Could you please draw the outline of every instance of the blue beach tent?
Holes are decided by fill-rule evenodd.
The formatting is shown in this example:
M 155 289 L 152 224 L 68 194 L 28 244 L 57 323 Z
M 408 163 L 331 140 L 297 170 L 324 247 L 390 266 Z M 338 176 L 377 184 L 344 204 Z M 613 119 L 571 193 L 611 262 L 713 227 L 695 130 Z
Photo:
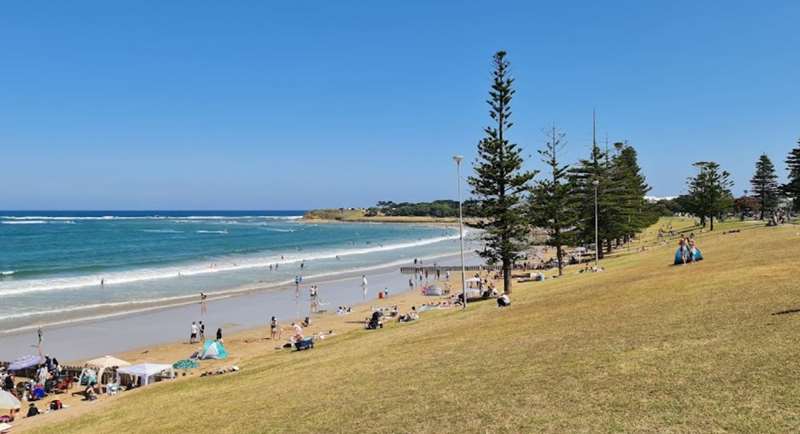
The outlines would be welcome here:
M 218 341 L 207 340 L 204 342 L 203 349 L 199 355 L 199 359 L 227 359 L 228 353 L 222 343 Z

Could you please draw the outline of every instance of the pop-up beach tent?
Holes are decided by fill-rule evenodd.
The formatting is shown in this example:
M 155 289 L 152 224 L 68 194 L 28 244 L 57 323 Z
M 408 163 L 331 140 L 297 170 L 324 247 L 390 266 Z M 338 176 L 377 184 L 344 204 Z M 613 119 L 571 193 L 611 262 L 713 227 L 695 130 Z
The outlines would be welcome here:
M 132 365 L 118 369 L 118 373 L 140 378 L 142 386 L 148 385 L 151 381 L 152 377 L 166 372 L 174 379 L 174 370 L 172 366 L 173 365 L 163 364 L 143 363 L 143 364 Z
M 20 401 L 14 396 L 6 391 L 0 390 L 0 410 L 20 410 Z
M 130 366 L 129 362 L 108 355 L 102 357 L 91 360 L 85 363 L 89 366 L 93 367 L 98 370 L 97 377 L 96 377 L 98 381 L 101 381 L 104 371 L 109 368 L 118 367 L 123 367 Z
M 203 348 L 198 357 L 200 359 L 223 359 L 227 358 L 228 354 L 223 344 L 218 341 L 206 340 L 204 343 Z
M 20 370 L 40 365 L 40 364 L 44 363 L 44 359 L 38 355 L 26 355 L 28 356 L 23 356 L 11 362 L 7 369 L 10 371 Z
M 443 291 L 441 287 L 433 285 L 434 286 L 428 286 L 424 288 L 423 289 L 423 294 L 427 296 L 439 296 L 443 295 Z

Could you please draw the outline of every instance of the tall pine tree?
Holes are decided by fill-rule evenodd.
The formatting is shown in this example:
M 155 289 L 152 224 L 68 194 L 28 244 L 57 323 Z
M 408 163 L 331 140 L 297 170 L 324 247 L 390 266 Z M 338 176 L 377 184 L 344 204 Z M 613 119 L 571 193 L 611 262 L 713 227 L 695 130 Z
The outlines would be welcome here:
M 559 274 L 563 274 L 564 261 L 563 256 L 563 246 L 569 244 L 572 239 L 571 231 L 577 220 L 573 207 L 570 203 L 569 198 L 571 188 L 567 180 L 569 166 L 561 164 L 559 158 L 560 151 L 565 147 L 564 133 L 559 132 L 554 125 L 544 146 L 539 152 L 542 161 L 548 168 L 548 176 L 538 180 L 532 190 L 529 207 L 530 221 L 536 227 L 541 228 L 547 231 L 548 237 L 546 244 L 555 248 Z
M 646 205 L 645 196 L 650 190 L 638 164 L 637 151 L 631 146 L 624 143 L 615 143 L 614 146 L 617 153 L 612 160 L 613 177 L 618 183 L 617 190 L 614 196 L 618 213 L 617 237 L 622 239 L 618 241 L 626 242 L 636 234 L 655 222 L 651 213 L 646 212 Z
M 520 203 L 531 179 L 536 173 L 523 171 L 523 161 L 520 148 L 507 139 L 507 131 L 512 127 L 511 116 L 511 102 L 514 91 L 512 87 L 514 81 L 510 74 L 505 51 L 498 51 L 493 58 L 494 69 L 489 101 L 490 114 L 493 124 L 484 129 L 485 137 L 478 143 L 478 154 L 474 167 L 476 174 L 468 179 L 474 194 L 480 200 L 480 212 L 483 218 L 479 225 L 484 231 L 485 248 L 478 253 L 493 263 L 501 262 L 504 276 L 504 293 L 511 293 L 511 274 L 513 265 L 527 245 L 529 237 L 529 229 Z
M 616 204 L 614 195 L 618 190 L 618 185 L 613 176 L 610 163 L 606 153 L 594 143 L 589 158 L 580 160 L 577 165 L 569 171 L 571 189 L 570 200 L 577 213 L 576 232 L 576 238 L 579 244 L 590 244 L 595 242 L 595 187 L 593 183 L 597 180 L 597 215 L 598 227 L 597 236 L 600 246 L 598 246 L 599 255 L 602 259 L 604 253 L 602 247 L 604 243 L 610 247 L 611 240 L 615 238 L 618 232 L 616 225 L 618 224 Z
M 750 182 L 752 187 L 753 194 L 760 204 L 760 219 L 763 220 L 766 214 L 774 211 L 777 206 L 779 198 L 779 187 L 774 165 L 766 154 L 762 154 L 756 164 L 756 170 Z
M 710 219 L 710 231 L 714 230 L 714 218 L 719 218 L 733 206 L 733 198 L 730 190 L 733 184 L 727 171 L 720 170 L 719 164 L 715 162 L 698 162 L 693 165 L 699 170 L 698 174 L 688 180 L 689 193 L 688 198 L 688 206 L 690 211 L 699 218 L 704 226 Z
M 800 140 L 799 138 L 797 147 L 791 150 L 785 162 L 789 173 L 787 183 L 782 188 L 784 194 L 791 199 L 793 204 L 792 208 L 795 212 L 800 211 Z

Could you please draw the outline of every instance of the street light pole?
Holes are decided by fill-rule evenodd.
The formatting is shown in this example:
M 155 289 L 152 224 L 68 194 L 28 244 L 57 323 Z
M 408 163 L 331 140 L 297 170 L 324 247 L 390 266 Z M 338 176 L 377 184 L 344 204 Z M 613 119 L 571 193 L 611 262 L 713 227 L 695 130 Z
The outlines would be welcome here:
M 457 155 L 453 157 L 453 159 L 457 166 L 458 191 L 459 211 L 460 250 L 461 260 L 462 293 L 463 301 L 463 309 L 466 309 L 467 305 L 465 262 L 464 255 L 464 243 L 463 220 L 462 198 L 461 187 L 461 163 L 463 160 L 463 156 Z
M 592 183 L 594 187 L 594 194 L 595 216 L 595 271 L 599 271 L 599 254 L 600 250 L 599 241 L 599 233 L 598 226 L 599 228 L 598 219 L 598 191 L 599 181 L 595 179 Z

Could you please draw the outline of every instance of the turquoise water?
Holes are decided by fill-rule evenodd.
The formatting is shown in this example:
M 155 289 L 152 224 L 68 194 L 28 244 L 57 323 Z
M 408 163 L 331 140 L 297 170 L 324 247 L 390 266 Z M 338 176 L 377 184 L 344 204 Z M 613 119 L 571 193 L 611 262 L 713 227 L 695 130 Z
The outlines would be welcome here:
M 4 212 L 0 212 L 0 332 L 38 324 L 46 324 L 76 315 L 85 317 L 114 310 L 134 310 L 143 306 L 178 303 L 196 299 L 200 291 L 218 296 L 253 287 L 274 287 L 292 282 L 298 274 L 307 279 L 357 272 L 408 263 L 415 258 L 432 258 L 457 251 L 456 229 L 418 225 L 348 223 L 316 224 L 299 221 L 300 212 L 285 211 L 277 212 Z

